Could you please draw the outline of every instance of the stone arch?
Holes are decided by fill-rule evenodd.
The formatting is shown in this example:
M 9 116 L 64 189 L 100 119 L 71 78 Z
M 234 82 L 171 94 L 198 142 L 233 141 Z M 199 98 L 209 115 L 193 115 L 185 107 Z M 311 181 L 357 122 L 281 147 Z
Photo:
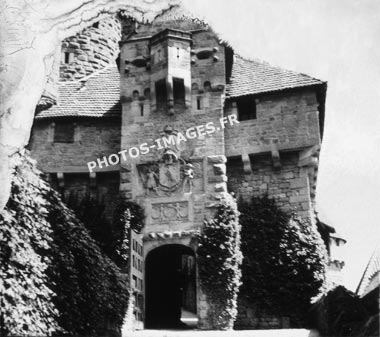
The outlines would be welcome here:
M 144 325 L 148 328 L 188 328 L 185 322 L 187 322 L 182 313 L 187 312 L 186 316 L 191 315 L 196 318 L 197 306 L 196 265 L 196 259 L 195 250 L 186 244 L 167 243 L 152 246 L 146 256 L 145 265 L 145 283 L 146 309 L 145 314 L 146 320 Z

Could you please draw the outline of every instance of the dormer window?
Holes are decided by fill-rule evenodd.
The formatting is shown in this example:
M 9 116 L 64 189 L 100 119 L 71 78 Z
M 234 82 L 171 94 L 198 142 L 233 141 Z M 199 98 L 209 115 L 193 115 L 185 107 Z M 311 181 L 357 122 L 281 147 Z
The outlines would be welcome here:
M 256 113 L 256 103 L 254 98 L 248 97 L 250 98 L 242 98 L 236 101 L 238 113 L 238 120 L 241 121 L 256 119 L 257 118 Z

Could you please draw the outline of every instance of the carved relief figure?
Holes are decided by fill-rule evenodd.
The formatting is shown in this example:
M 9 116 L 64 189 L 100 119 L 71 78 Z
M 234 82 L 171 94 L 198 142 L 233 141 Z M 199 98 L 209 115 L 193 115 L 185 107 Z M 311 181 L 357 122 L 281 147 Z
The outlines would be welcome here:
M 145 190 L 146 188 L 146 195 L 149 195 L 149 191 L 152 190 L 156 192 L 158 195 L 158 190 L 157 181 L 158 177 L 156 173 L 150 168 L 149 168 L 146 175 Z
M 195 175 L 194 172 L 194 166 L 190 163 L 186 163 L 184 166 L 184 175 L 183 186 L 182 190 L 184 194 L 185 192 L 186 186 L 188 186 L 188 192 L 186 193 L 192 193 L 193 185 L 194 185 L 193 180 Z

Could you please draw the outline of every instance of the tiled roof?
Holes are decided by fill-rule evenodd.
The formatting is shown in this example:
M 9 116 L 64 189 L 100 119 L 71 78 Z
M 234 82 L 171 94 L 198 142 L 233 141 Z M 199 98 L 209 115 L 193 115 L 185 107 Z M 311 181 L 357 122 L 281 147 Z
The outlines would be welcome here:
M 117 67 L 112 65 L 101 70 L 81 80 L 69 81 L 59 83 L 58 88 L 59 95 L 57 104 L 46 110 L 41 111 L 36 115 L 35 119 L 63 117 L 73 117 L 77 116 L 88 117 L 121 116 L 120 91 L 120 75 Z
M 378 246 L 377 246 L 370 259 L 363 274 L 357 289 L 356 292 L 359 296 L 363 296 L 368 293 L 370 289 L 369 288 L 372 282 L 376 276 L 378 277 L 380 273 L 380 245 Z
M 309 86 L 323 84 L 324 82 L 304 74 L 275 67 L 263 62 L 245 59 L 239 56 L 235 56 L 234 58 L 231 77 L 226 89 L 227 97 L 235 97 L 280 91 L 289 89 Z

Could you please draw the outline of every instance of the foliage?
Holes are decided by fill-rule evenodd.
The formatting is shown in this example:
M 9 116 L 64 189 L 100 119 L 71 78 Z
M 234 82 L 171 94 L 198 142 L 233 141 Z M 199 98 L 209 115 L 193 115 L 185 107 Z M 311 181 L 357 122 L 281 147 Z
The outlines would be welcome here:
M 145 215 L 144 211 L 142 207 L 136 203 L 130 200 L 120 199 L 118 204 L 114 212 L 113 221 L 113 239 L 112 243 L 113 259 L 119 266 L 123 266 L 127 263 L 129 255 L 129 244 L 128 235 L 129 229 L 132 229 L 138 233 L 140 233 L 143 228 L 145 219 Z
M 48 211 L 48 203 L 40 193 L 46 193 L 49 187 L 35 175 L 30 172 L 31 163 L 20 163 L 12 173 L 11 196 L 5 208 L 0 215 L 0 331 L 2 336 L 10 333 L 19 335 L 26 334 L 47 334 L 51 332 L 57 327 L 56 322 L 57 312 L 52 301 L 53 292 L 48 286 L 48 279 L 46 271 L 51 261 L 47 255 L 52 241 L 52 229 L 46 218 Z
M 144 225 L 145 217 L 144 211 L 140 205 L 130 200 L 120 199 L 117 204 L 114 211 L 112 224 L 105 216 L 105 206 L 103 200 L 88 193 L 80 201 L 77 194 L 72 192 L 67 200 L 67 204 L 75 213 L 89 231 L 92 237 L 98 244 L 106 255 L 112 259 L 119 267 L 124 267 L 128 264 L 129 250 L 129 229 L 131 228 L 137 232 L 140 233 Z
M 255 304 L 268 313 L 292 317 L 296 320 L 302 318 L 309 308 L 311 299 L 318 294 L 325 281 L 325 247 L 315 226 L 308 221 L 302 220 L 294 214 L 281 210 L 276 204 L 274 200 L 266 197 L 253 197 L 250 203 L 240 202 L 239 207 L 241 214 L 240 221 L 242 228 L 242 251 L 244 257 L 242 267 L 242 278 L 243 284 L 241 288 L 240 296 Z M 297 323 L 293 319 L 293 324 Z
M 103 254 L 84 226 L 64 204 L 54 190 L 41 178 L 33 163 L 28 159 L 20 156 L 12 180 L 12 193 L 6 208 L 0 215 L 0 239 L 1 243 L 0 260 L 1 321 L 4 334 L 50 334 L 53 330 L 73 334 L 90 335 L 104 335 L 105 320 L 120 326 L 127 308 L 128 296 L 127 281 L 115 264 Z
M 53 264 L 49 271 L 54 284 L 56 306 L 60 309 L 59 323 L 64 330 L 72 334 L 90 335 L 104 335 L 105 318 L 121 327 L 128 303 L 128 290 L 126 277 L 121 274 L 119 270 L 109 258 L 103 255 L 100 249 L 84 227 L 75 217 L 73 212 L 66 207 L 58 197 L 56 192 L 51 191 L 48 197 L 52 206 L 48 219 L 52 225 L 54 242 L 52 246 L 53 254 Z
M 342 286 L 338 286 L 331 290 L 317 301 L 313 306 L 311 312 L 311 323 L 312 327 L 318 329 L 319 332 L 325 336 L 374 336 L 378 335 L 378 291 L 368 294 L 365 298 L 361 298 L 357 295 L 348 290 Z M 372 323 L 374 318 L 375 324 Z
M 66 203 L 69 208 L 73 210 L 76 216 L 84 225 L 89 232 L 91 236 L 106 255 L 112 259 L 114 254 L 113 243 L 112 225 L 105 215 L 105 205 L 102 199 L 88 192 L 85 195 L 82 199 L 79 198 L 77 192 L 71 191 Z
M 210 317 L 212 321 L 213 328 L 222 329 L 227 329 L 232 328 L 233 323 L 236 318 L 237 312 L 237 296 L 240 284 L 240 266 L 242 258 L 240 250 L 240 227 L 238 219 L 239 215 L 235 201 L 229 194 L 221 199 L 218 205 L 215 217 L 209 221 L 205 221 L 203 232 L 199 237 L 199 244 L 197 253 L 198 257 L 199 274 L 202 288 L 207 296 L 209 300 L 211 307 Z

